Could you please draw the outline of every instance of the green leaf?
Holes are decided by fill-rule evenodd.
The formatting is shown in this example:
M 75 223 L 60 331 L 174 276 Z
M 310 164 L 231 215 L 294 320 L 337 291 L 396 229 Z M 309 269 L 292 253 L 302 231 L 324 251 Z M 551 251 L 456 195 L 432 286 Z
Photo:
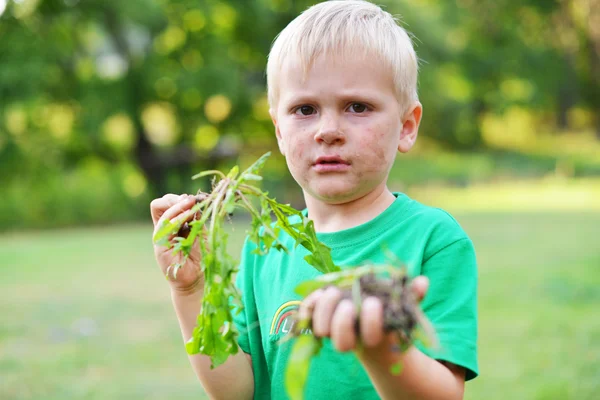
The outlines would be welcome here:
M 250 180 L 253 181 L 261 181 L 263 180 L 262 176 L 249 173 L 243 176 L 243 179 L 246 181 Z
M 175 222 L 175 223 L 168 220 L 164 220 L 162 225 L 159 229 L 154 235 L 153 240 L 155 243 L 159 242 L 171 235 L 177 233 L 181 227 L 183 220 L 179 223 Z
M 295 341 L 292 347 L 285 373 L 285 387 L 289 397 L 293 400 L 303 400 L 304 396 L 304 390 L 308 376 L 311 358 L 319 352 L 322 346 L 322 341 L 316 338 L 312 335 L 300 335 Z
M 348 278 L 353 279 L 358 275 L 356 270 L 352 269 L 343 270 L 326 274 L 319 276 L 315 279 L 321 282 L 332 284 L 334 284 L 343 279 Z
M 229 172 L 227 175 L 228 180 L 229 179 L 233 179 L 237 178 L 239 172 L 239 168 L 236 164 Z
M 307 296 L 314 291 L 327 285 L 327 283 L 325 282 L 313 280 L 308 280 L 310 281 L 305 281 L 296 286 L 294 290 L 297 294 L 303 297 Z
M 244 171 L 241 175 L 242 180 L 246 179 L 245 177 L 249 174 L 253 175 L 257 175 L 264 165 L 266 161 L 271 154 L 271 152 L 268 152 L 263 155 L 249 167 Z
M 300 244 L 311 253 L 304 258 L 308 264 L 312 266 L 320 272 L 325 273 L 341 270 L 333 263 L 330 248 L 319 241 L 316 235 L 313 221 L 304 217 L 300 211 L 294 209 L 288 205 L 282 205 L 271 199 L 267 199 L 277 219 L 276 225 L 282 229 L 295 240 L 296 246 Z M 295 215 L 301 218 L 302 223 L 290 223 L 289 217 Z
M 193 176 L 192 175 L 192 180 L 198 179 L 202 177 L 213 175 L 218 175 L 224 178 L 225 176 L 221 171 L 215 170 L 208 170 L 199 173 Z
M 319 271 L 319 272 L 324 273 L 328 272 L 326 267 L 323 264 L 323 260 L 318 257 L 317 257 L 313 254 L 309 254 L 304 257 L 304 259 L 308 264 L 312 266 Z
M 292 207 L 288 204 L 283 204 L 277 203 L 273 200 L 274 201 L 277 208 L 283 213 L 290 215 L 290 216 L 295 215 L 302 217 L 304 217 L 301 211 L 298 210 Z

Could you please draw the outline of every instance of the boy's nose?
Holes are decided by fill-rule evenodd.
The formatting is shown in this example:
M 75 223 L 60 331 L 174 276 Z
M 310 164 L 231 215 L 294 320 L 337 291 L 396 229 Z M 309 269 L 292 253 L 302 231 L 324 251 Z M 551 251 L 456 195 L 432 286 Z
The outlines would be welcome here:
M 335 119 L 331 118 L 330 119 L 324 120 L 315 136 L 315 140 L 318 142 L 323 142 L 327 144 L 341 144 L 345 142 L 345 136 L 341 130 L 338 122 Z

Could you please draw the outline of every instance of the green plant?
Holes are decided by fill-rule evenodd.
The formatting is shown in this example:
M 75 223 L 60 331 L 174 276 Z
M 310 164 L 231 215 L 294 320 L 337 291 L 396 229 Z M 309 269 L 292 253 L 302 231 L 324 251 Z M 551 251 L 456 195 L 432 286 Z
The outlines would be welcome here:
M 231 299 L 241 309 L 241 298 L 233 280 L 238 264 L 227 252 L 227 234 L 223 226 L 228 216 L 237 208 L 245 209 L 253 217 L 248 237 L 257 245 L 256 253 L 265 254 L 272 248 L 283 251 L 288 251 L 278 238 L 281 229 L 296 240 L 296 245 L 303 245 L 310 253 L 305 259 L 311 265 L 322 273 L 334 272 L 340 270 L 332 261 L 329 248 L 317 240 L 313 222 L 291 206 L 282 204 L 271 198 L 255 184 L 263 179 L 259 173 L 270 153 L 266 153 L 241 174 L 237 165 L 226 175 L 219 171 L 206 171 L 194 176 L 193 179 L 209 176 L 216 176 L 221 179 L 215 183 L 211 194 L 199 193 L 197 204 L 189 211 L 190 215 L 201 214 L 198 218 L 189 223 L 189 227 L 184 227 L 184 219 L 166 221 L 155 234 L 153 239 L 156 243 L 172 247 L 174 253 L 182 253 L 184 257 L 180 263 L 171 266 L 174 277 L 185 262 L 195 241 L 199 239 L 205 281 L 201 312 L 198 316 L 197 324 L 192 337 L 185 346 L 189 354 L 201 353 L 210 356 L 213 367 L 220 365 L 231 355 L 236 353 L 238 349 L 236 338 L 237 334 L 233 325 L 232 304 Z M 298 216 L 298 222 L 292 224 L 288 218 L 292 216 Z M 182 228 L 188 230 L 187 235 L 179 235 Z M 177 235 L 172 242 L 167 239 L 173 235 Z M 273 224 L 271 215 L 276 216 Z

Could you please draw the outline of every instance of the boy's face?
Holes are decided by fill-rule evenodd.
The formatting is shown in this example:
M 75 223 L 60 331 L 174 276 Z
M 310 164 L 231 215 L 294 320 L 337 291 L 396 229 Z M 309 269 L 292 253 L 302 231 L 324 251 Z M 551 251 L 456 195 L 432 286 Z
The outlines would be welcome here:
M 322 56 L 317 59 L 304 79 L 301 67 L 296 63 L 287 61 L 280 72 L 279 83 L 279 99 L 276 109 L 271 109 L 279 146 L 292 175 L 306 193 L 316 199 L 331 204 L 340 204 L 360 198 L 385 185 L 397 151 L 406 152 L 411 148 L 416 138 L 421 112 L 420 104 L 416 103 L 404 115 L 396 96 L 391 72 L 380 63 L 357 59 L 346 59 Z

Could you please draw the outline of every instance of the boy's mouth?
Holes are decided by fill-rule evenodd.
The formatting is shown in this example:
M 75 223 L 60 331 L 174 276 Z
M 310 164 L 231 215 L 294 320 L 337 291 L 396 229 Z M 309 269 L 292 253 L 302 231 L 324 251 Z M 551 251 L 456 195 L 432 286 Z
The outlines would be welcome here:
M 318 172 L 341 172 L 346 171 L 349 167 L 350 163 L 342 158 L 338 156 L 325 156 L 317 158 L 312 167 Z
M 348 164 L 350 163 L 338 156 L 324 156 L 320 157 L 316 160 L 315 165 L 328 165 L 337 164 L 350 165 Z

